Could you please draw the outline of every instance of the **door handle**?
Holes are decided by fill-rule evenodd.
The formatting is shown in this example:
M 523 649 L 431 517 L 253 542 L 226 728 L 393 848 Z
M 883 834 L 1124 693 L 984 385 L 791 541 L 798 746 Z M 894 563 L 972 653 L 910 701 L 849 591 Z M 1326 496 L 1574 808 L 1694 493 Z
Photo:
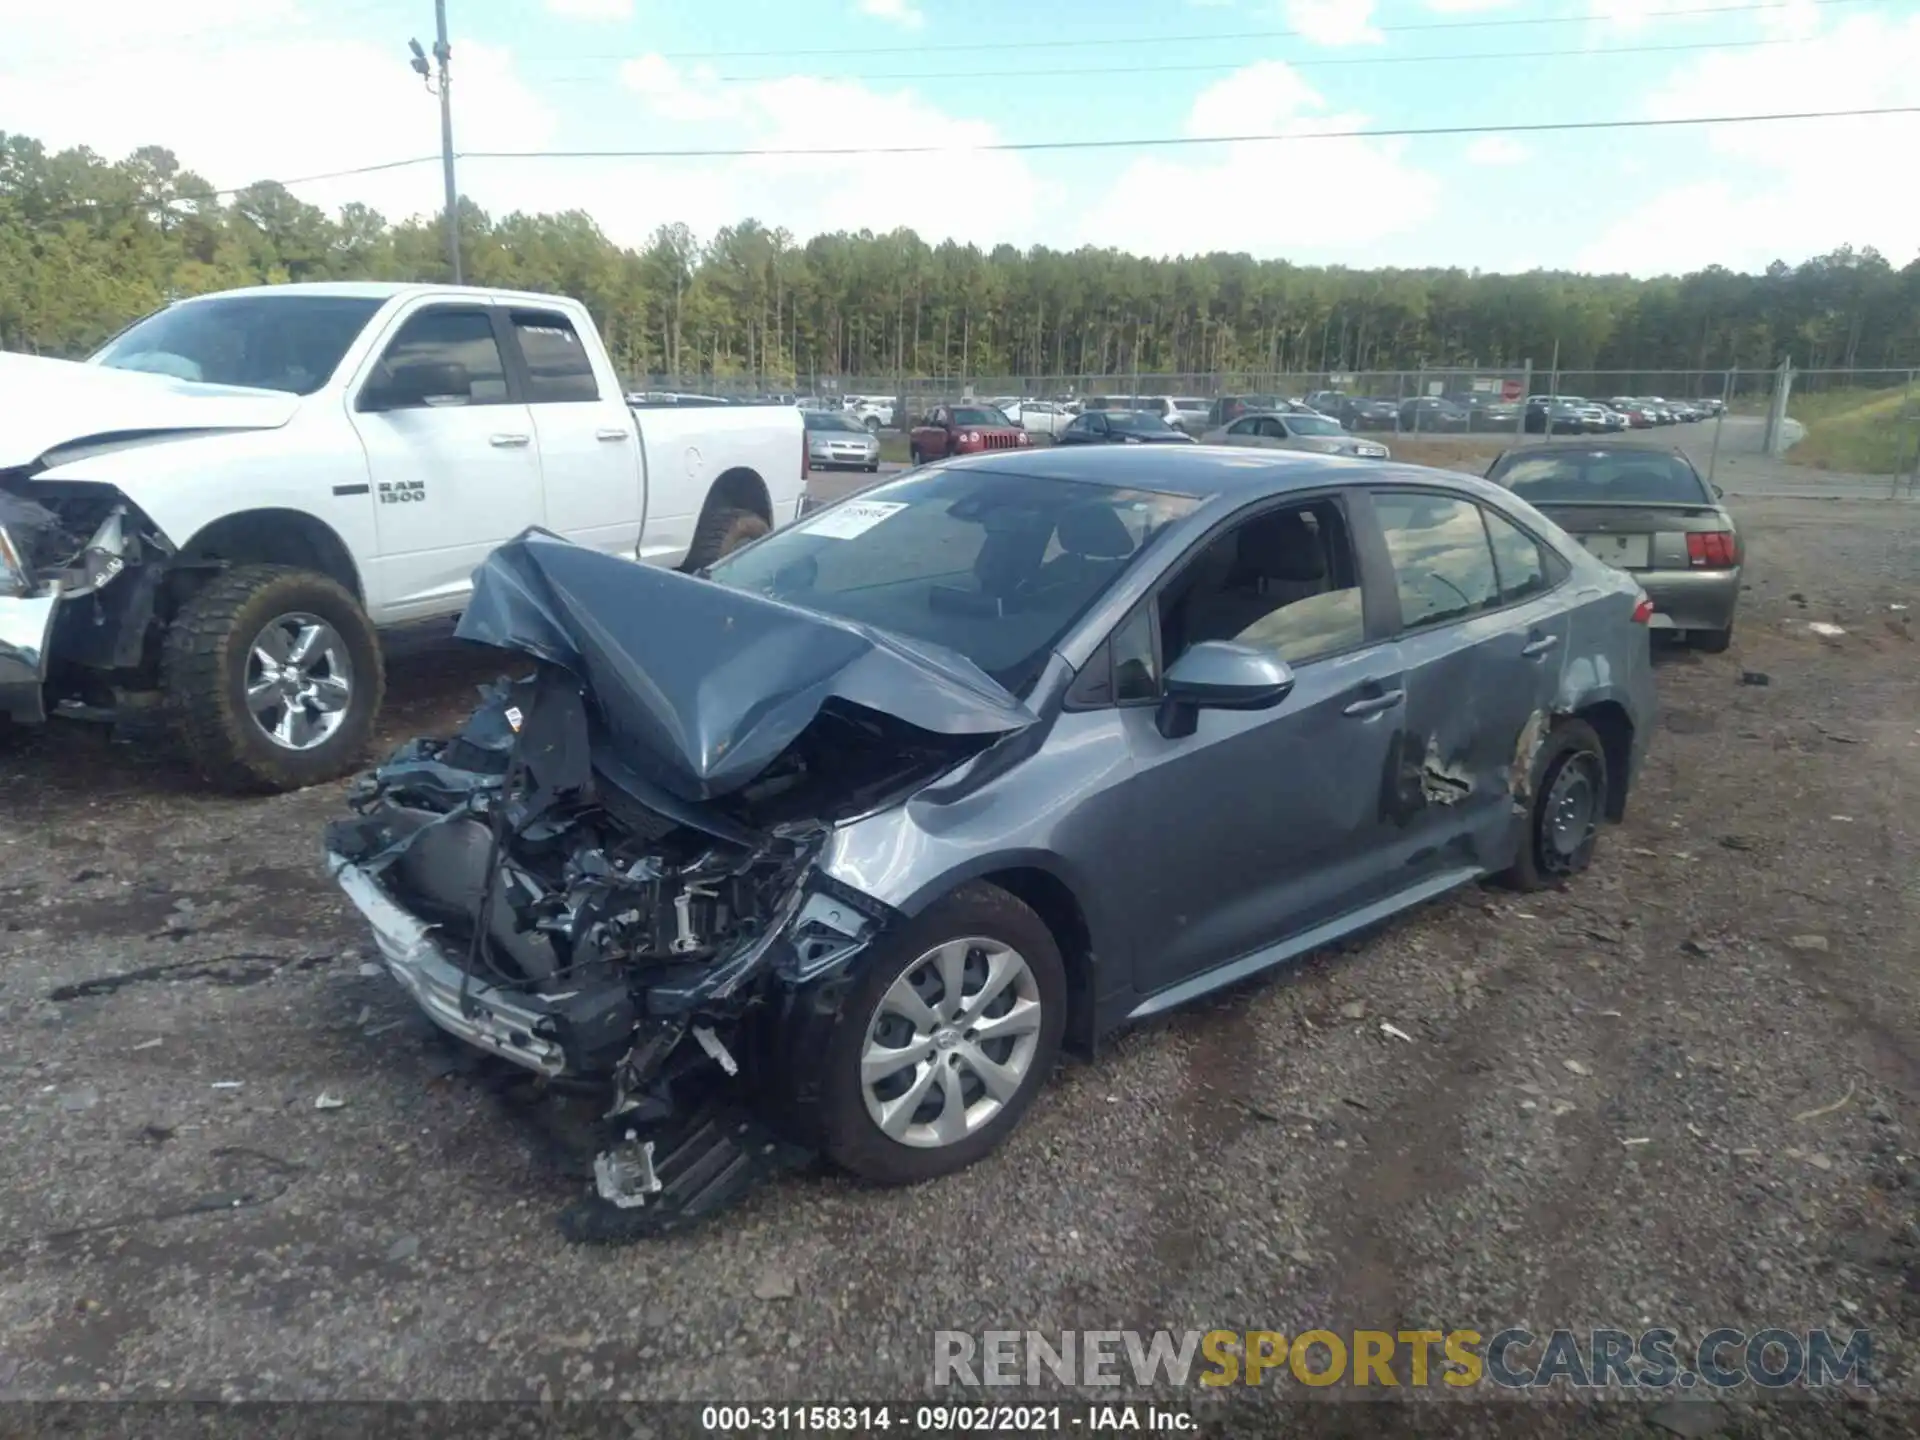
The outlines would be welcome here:
M 523 433 L 497 433 L 489 436 L 489 443 L 496 448 L 516 448 L 525 446 L 530 443 L 530 435 Z
M 1385 711 L 1399 704 L 1404 699 L 1404 690 L 1394 689 L 1377 695 L 1354 701 L 1345 707 L 1342 713 L 1349 717 L 1365 717 Z
M 1522 647 L 1522 655 L 1531 658 L 1538 658 L 1552 649 L 1558 642 L 1558 636 L 1548 635 L 1532 639 Z
M 629 431 L 619 428 L 604 428 L 596 431 L 596 437 L 599 441 L 608 442 L 620 442 L 628 438 Z

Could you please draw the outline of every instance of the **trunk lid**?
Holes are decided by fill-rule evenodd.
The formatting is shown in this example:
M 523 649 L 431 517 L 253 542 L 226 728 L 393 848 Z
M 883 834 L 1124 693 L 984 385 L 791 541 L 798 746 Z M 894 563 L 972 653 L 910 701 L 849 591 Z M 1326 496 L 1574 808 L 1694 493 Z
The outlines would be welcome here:
M 1735 528 L 1725 512 L 1709 504 L 1667 503 L 1640 503 L 1616 505 L 1539 504 L 1535 506 L 1597 557 L 1621 570 L 1687 570 L 1691 568 L 1686 536 L 1690 533 L 1731 531 Z

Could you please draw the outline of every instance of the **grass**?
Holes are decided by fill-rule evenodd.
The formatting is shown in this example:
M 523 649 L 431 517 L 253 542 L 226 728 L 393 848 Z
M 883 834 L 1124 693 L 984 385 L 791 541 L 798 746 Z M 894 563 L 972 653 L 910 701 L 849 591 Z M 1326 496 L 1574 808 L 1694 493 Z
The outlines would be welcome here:
M 1916 444 L 1920 444 L 1920 395 L 1910 401 L 1904 390 L 1847 390 L 1792 395 L 1787 406 L 1790 417 L 1806 427 L 1806 436 L 1786 453 L 1788 462 L 1813 468 L 1859 474 L 1894 475 L 1906 473 L 1914 463 Z

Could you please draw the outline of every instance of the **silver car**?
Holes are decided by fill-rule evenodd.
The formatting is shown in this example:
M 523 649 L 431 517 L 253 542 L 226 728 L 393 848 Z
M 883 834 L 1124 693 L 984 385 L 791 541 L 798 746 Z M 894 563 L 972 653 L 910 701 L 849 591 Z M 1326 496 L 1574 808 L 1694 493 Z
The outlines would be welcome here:
M 1266 449 L 1297 450 L 1384 460 L 1390 458 L 1389 448 L 1383 443 L 1353 435 L 1333 419 L 1315 413 L 1271 412 L 1246 415 L 1205 434 L 1203 443 Z
M 1529 447 L 1510 451 L 1495 460 L 1487 475 L 1546 514 L 1597 557 L 1633 576 L 1652 600 L 1651 628 L 1679 632 L 1693 647 L 1717 654 L 1730 646 L 1742 581 L 1744 551 L 1736 524 L 1721 501 L 1721 490 L 1708 484 L 1683 454 L 1624 443 L 1577 446 Z
M 802 415 L 807 440 L 808 470 L 857 469 L 876 473 L 880 460 L 880 443 L 872 429 L 850 412 L 839 412 L 807 410 Z
M 879 1183 L 923 1182 L 981 1160 L 1020 1123 L 1065 1046 L 1085 1053 L 1115 1029 L 1217 991 L 1489 875 L 1525 889 L 1559 884 L 1588 867 L 1605 820 L 1621 818 L 1655 725 L 1646 597 L 1631 577 L 1595 559 L 1513 491 L 1458 473 L 1195 446 L 1091 446 L 989 453 L 931 465 L 826 506 L 727 556 L 699 579 L 528 532 L 484 561 L 458 630 L 527 678 L 502 682 L 458 735 L 410 742 L 365 780 L 325 839 L 332 872 L 369 922 L 386 970 L 433 1022 L 475 1047 L 586 1094 L 601 1127 L 592 1185 L 561 1218 L 572 1238 L 609 1242 L 662 1232 L 717 1209 L 771 1170 L 818 1154 Z

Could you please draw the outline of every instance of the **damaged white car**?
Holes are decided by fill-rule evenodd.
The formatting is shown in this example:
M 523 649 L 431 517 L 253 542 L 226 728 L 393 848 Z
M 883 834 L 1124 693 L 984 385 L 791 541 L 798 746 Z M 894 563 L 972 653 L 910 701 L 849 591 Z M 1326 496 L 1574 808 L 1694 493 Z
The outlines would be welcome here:
M 814 513 L 693 576 L 644 568 L 534 532 L 501 548 L 480 569 L 460 634 L 532 660 L 532 674 L 500 684 L 456 737 L 411 741 L 366 779 L 325 843 L 336 878 L 370 922 L 386 967 L 435 1023 L 472 1046 L 605 1099 L 594 1184 L 563 1220 L 576 1239 L 630 1239 L 709 1214 L 782 1159 L 816 1152 L 881 1183 L 922 1181 L 979 1160 L 1020 1122 L 1065 1042 L 1090 1052 L 1101 1035 L 1339 938 L 1452 887 L 1502 872 L 1523 886 L 1559 882 L 1587 866 L 1603 821 L 1621 816 L 1653 719 L 1646 597 L 1507 491 L 1457 475 L 1310 455 L 1145 450 L 993 455 L 925 468 Z

